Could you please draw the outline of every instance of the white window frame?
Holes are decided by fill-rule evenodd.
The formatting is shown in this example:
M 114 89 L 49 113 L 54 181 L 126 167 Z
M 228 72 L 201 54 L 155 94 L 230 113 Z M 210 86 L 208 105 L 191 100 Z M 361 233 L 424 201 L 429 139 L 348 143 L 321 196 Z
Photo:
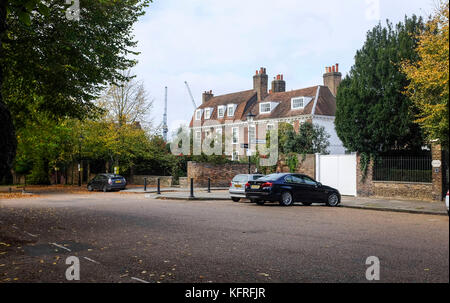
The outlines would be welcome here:
M 306 105 L 305 103 L 306 99 L 305 97 L 293 97 L 295 98 L 291 98 L 291 110 L 295 110 L 304 109 Z M 295 107 L 294 105 L 295 101 L 300 101 L 300 99 L 302 103 L 301 106 L 299 106 Z
M 234 104 L 228 104 L 227 107 L 227 116 L 229 117 L 233 117 L 235 113 L 235 111 L 236 105 Z M 232 112 L 230 115 L 230 110 L 232 110 Z
M 232 152 L 232 161 L 239 161 L 239 151 L 236 150 Z
M 235 145 L 239 144 L 239 128 L 237 127 L 233 127 L 232 130 L 232 144 Z M 235 131 L 236 129 L 236 133 Z
M 200 143 L 201 143 L 202 133 L 200 130 L 197 130 L 195 133 L 195 142 Z
M 272 110 L 272 106 L 271 102 L 263 102 L 265 103 L 260 103 L 259 110 L 260 114 L 269 114 Z M 264 111 L 262 110 L 263 106 L 267 106 L 265 105 L 269 105 L 269 111 Z
M 207 121 L 208 120 L 211 118 L 212 111 L 212 108 L 205 108 L 204 117 Z
M 225 116 L 225 114 L 227 110 L 226 106 L 222 105 L 220 106 L 218 106 L 218 110 L 217 114 L 218 118 L 224 118 Z M 224 114 L 220 115 L 220 110 L 223 109 L 223 113 Z
M 198 109 L 197 111 L 196 109 L 195 116 L 195 120 L 201 120 L 203 111 L 202 109 Z
M 256 144 L 257 137 L 256 130 L 256 125 L 250 125 L 248 128 L 248 139 L 249 149 L 251 144 Z M 252 138 L 251 134 L 253 134 L 253 141 L 252 143 Z M 253 129 L 252 130 L 252 131 L 249 130 Z

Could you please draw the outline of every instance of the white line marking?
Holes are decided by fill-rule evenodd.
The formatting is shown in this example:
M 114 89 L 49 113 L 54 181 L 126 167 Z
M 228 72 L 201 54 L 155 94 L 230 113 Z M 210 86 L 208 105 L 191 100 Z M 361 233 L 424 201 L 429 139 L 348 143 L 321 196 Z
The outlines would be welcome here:
M 24 232 L 24 233 L 30 236 L 34 237 L 38 237 L 38 236 L 25 231 Z
M 63 246 L 59 245 L 55 243 L 50 243 L 50 244 L 60 248 L 63 249 L 67 250 L 67 251 L 71 252 L 71 250 Z
M 100 264 L 100 263 L 94 260 L 87 257 L 82 257 L 85 259 L 91 262 L 98 264 Z
M 131 279 L 144 283 L 150 283 L 150 282 L 137 278 L 133 277 L 131 277 Z
M 13 225 L 12 228 L 16 229 L 17 231 L 19 228 Z

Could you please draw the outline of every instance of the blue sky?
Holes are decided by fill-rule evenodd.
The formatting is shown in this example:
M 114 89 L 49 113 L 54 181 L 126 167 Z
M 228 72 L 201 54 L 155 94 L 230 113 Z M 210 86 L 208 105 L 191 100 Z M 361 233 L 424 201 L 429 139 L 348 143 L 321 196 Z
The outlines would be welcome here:
M 201 92 L 211 90 L 218 95 L 252 88 L 252 76 L 259 67 L 266 67 L 270 82 L 276 74 L 283 73 L 286 81 L 287 90 L 296 89 L 321 84 L 324 67 L 339 63 L 341 72 L 345 75 L 352 65 L 355 53 L 364 44 L 366 32 L 379 22 L 388 19 L 396 23 L 413 14 L 424 16 L 431 14 L 435 5 L 435 0 L 319 0 L 313 1 L 297 0 L 154 0 L 146 14 L 135 26 L 135 37 L 139 42 L 137 49 L 141 54 L 136 58 L 139 62 L 134 71 L 139 80 L 143 80 L 148 93 L 155 100 L 152 116 L 156 125 L 162 121 L 164 98 L 164 87 L 168 85 L 168 118 L 170 131 L 189 121 L 194 109 L 183 81 L 188 81 L 197 104 L 201 104 Z

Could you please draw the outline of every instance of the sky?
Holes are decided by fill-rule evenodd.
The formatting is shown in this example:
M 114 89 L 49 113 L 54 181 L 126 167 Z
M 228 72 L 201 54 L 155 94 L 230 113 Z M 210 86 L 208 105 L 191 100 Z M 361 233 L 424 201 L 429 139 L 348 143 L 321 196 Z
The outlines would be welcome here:
M 154 105 L 151 115 L 155 125 L 161 124 L 164 111 L 164 87 L 168 86 L 168 118 L 169 134 L 180 125 L 189 123 L 194 109 L 184 81 L 188 82 L 197 106 L 201 104 L 202 92 L 211 90 L 217 95 L 252 89 L 254 72 L 261 67 L 266 67 L 270 82 L 276 74 L 283 74 L 287 91 L 322 84 L 325 67 L 339 63 L 339 68 L 344 77 L 353 64 L 355 52 L 363 46 L 367 32 L 380 22 L 384 23 L 386 19 L 396 23 L 413 14 L 426 17 L 432 13 L 435 6 L 435 0 L 209 0 L 154 0 L 134 28 L 134 34 L 138 44 L 136 49 L 141 54 L 135 57 L 139 62 L 133 71 L 143 83 Z

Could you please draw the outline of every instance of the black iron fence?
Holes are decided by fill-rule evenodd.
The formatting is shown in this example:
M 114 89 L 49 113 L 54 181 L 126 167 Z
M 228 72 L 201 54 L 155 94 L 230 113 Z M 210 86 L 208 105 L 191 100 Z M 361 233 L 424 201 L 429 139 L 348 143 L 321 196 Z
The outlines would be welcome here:
M 373 170 L 373 181 L 387 181 L 410 182 L 415 182 L 432 183 L 432 159 L 431 155 L 411 156 L 380 156 L 375 159 Z

